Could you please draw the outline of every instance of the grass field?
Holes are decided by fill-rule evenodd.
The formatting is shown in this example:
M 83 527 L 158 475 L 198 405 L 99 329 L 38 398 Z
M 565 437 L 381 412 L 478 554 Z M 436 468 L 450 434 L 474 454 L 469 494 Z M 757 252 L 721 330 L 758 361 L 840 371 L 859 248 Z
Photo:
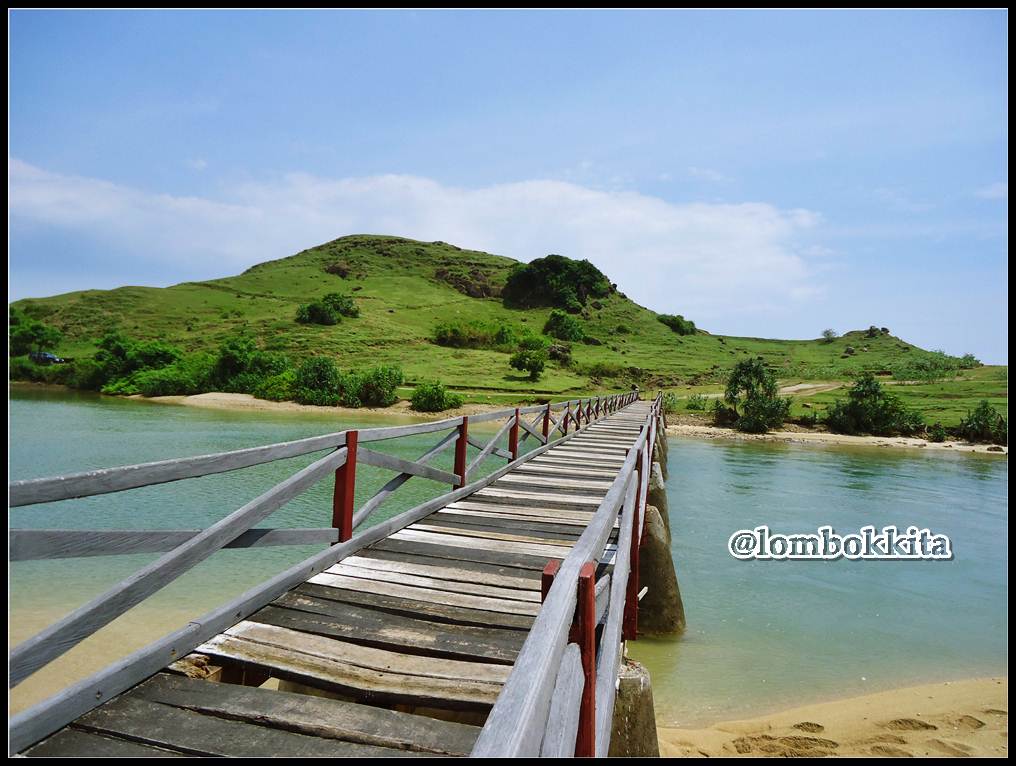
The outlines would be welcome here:
M 491 350 L 446 348 L 431 342 L 434 325 L 443 320 L 501 320 L 539 333 L 551 309 L 508 310 L 497 297 L 470 297 L 502 285 L 515 260 L 438 242 L 428 243 L 391 237 L 363 235 L 339 239 L 279 260 L 262 263 L 237 276 L 164 288 L 124 287 L 108 291 L 86 291 L 16 302 L 15 307 L 62 330 L 65 338 L 55 352 L 70 358 L 94 354 L 93 340 L 114 326 L 135 338 L 167 340 L 186 351 L 212 350 L 227 336 L 243 329 L 257 337 L 265 348 L 284 352 L 296 362 L 313 355 L 330 355 L 343 368 L 357 369 L 380 363 L 400 364 L 406 375 L 406 396 L 414 383 L 437 379 L 466 394 L 467 401 L 508 404 L 534 397 L 563 397 L 627 387 L 635 379 L 644 387 L 673 389 L 683 395 L 698 391 L 717 391 L 737 359 L 761 354 L 784 383 L 807 381 L 847 381 L 861 371 L 881 372 L 926 352 L 890 334 L 868 339 L 859 329 L 834 340 L 777 340 L 698 334 L 681 337 L 657 320 L 657 313 L 633 303 L 619 291 L 588 305 L 580 318 L 585 332 L 603 345 L 573 344 L 573 365 L 565 367 L 552 363 L 537 383 L 509 367 L 507 354 Z M 1007 368 L 981 368 L 963 372 L 963 379 L 931 385 L 897 387 L 906 400 L 944 423 L 956 420 L 981 397 L 1006 408 Z M 303 325 L 295 321 L 297 306 L 332 292 L 352 294 L 361 313 L 334 326 Z M 839 390 L 796 399 L 795 412 L 805 400 L 821 408 L 843 392 Z M 597 373 L 589 367 L 598 364 L 606 368 Z

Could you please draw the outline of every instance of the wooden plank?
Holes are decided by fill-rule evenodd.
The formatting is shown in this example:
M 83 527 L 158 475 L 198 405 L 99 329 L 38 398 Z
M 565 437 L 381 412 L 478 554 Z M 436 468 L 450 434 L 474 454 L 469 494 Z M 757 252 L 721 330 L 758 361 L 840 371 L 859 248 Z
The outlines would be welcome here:
M 563 495 L 554 493 L 526 491 L 518 488 L 496 487 L 492 485 L 479 492 L 475 493 L 476 498 L 488 502 L 495 502 L 500 501 L 508 504 L 582 510 L 595 510 L 602 498 L 588 495 Z
M 138 687 L 130 696 L 209 715 L 268 726 L 317 737 L 379 747 L 457 756 L 468 754 L 479 731 L 478 727 L 349 702 L 307 695 L 250 687 L 216 684 L 165 674 L 158 674 Z
M 415 575 L 456 582 L 466 582 L 489 585 L 494 585 L 507 589 L 529 590 L 539 592 L 540 588 L 539 581 L 536 577 L 514 576 L 493 571 L 484 571 L 478 568 L 468 568 L 446 564 L 442 565 L 440 560 L 434 559 L 429 562 L 393 560 L 382 558 L 363 556 L 351 556 L 343 560 L 342 564 L 383 572 Z
M 597 493 L 604 494 L 611 484 L 611 480 L 573 479 L 553 476 L 531 475 L 525 475 L 513 473 L 503 477 L 495 485 L 499 487 L 519 488 L 536 491 L 552 491 L 556 493 L 567 494 L 576 491 L 590 495 Z
M 485 445 L 481 440 L 473 436 L 467 436 L 467 443 L 477 449 L 483 449 Z M 511 459 L 511 453 L 506 450 L 500 448 L 496 448 L 492 451 L 494 455 L 508 459 Z
M 520 521 L 529 520 L 536 520 L 559 524 L 564 524 L 581 528 L 588 524 L 591 517 L 588 513 L 507 506 L 494 504 L 490 505 L 477 503 L 466 506 L 458 504 L 449 507 L 448 512 L 454 513 L 465 516 L 475 516 L 479 518 L 512 519 Z M 446 511 L 439 511 L 438 516 Z
M 106 758 L 185 757 L 182 752 L 165 748 L 159 748 L 116 737 L 97 734 L 73 728 L 64 728 L 23 754 L 30 757 Z
M 9 654 L 9 684 L 13 687 L 44 665 L 58 657 L 103 626 L 167 585 L 275 511 L 344 463 L 346 452 L 344 447 L 323 457 L 279 483 L 199 534 L 135 573 L 14 648 Z
M 429 621 L 470 626 L 490 626 L 518 631 L 527 631 L 534 621 L 532 616 L 496 612 L 422 601 L 415 599 L 307 583 L 294 589 L 292 593 L 340 603 L 358 605 L 398 615 L 425 619 Z
M 557 533 L 550 531 L 546 532 L 522 530 L 512 531 L 511 527 L 503 524 L 485 525 L 447 521 L 439 514 L 426 521 L 415 524 L 408 529 L 435 533 L 527 544 L 539 544 L 563 546 L 570 546 L 580 536 L 573 531 L 566 534 Z
M 401 572 L 383 571 L 352 565 L 344 561 L 327 569 L 325 573 L 388 583 L 396 583 L 409 586 L 496 598 L 512 601 L 540 603 L 540 593 L 535 590 L 522 590 L 458 580 L 451 580 Z
M 487 443 L 480 448 L 480 451 L 469 464 L 466 470 L 467 476 L 478 466 L 482 463 L 485 458 L 497 449 L 497 443 L 511 426 L 514 419 L 514 414 L 508 420 Z M 502 456 L 512 459 L 511 453 L 502 450 Z
M 614 470 L 588 468 L 584 467 L 538 464 L 533 464 L 520 467 L 514 471 L 512 475 L 534 475 L 567 478 L 591 478 L 612 481 L 616 474 Z
M 288 595 L 251 616 L 250 621 L 328 637 L 392 651 L 470 661 L 477 661 L 511 665 L 521 647 L 522 639 L 518 631 L 503 630 L 429 622 L 351 605 L 311 598 L 297 594 Z
M 540 757 L 569 758 L 574 756 L 579 720 L 580 702 L 585 680 L 582 669 L 580 651 L 577 644 L 572 643 L 565 648 L 557 675 L 545 732 L 540 752 Z
M 128 695 L 124 695 L 82 716 L 74 726 L 88 731 L 131 739 L 151 746 L 171 748 L 190 755 L 230 757 L 263 757 L 267 755 L 294 757 L 377 757 L 419 755 L 410 751 L 356 744 L 313 736 L 217 717 L 154 702 Z
M 311 578 L 308 583 L 378 594 L 480 610 L 526 615 L 535 615 L 539 610 L 539 604 L 417 587 L 393 582 L 384 582 L 327 573 L 321 573 Z
M 533 554 L 504 551 L 484 550 L 444 544 L 439 540 L 418 541 L 404 540 L 390 536 L 385 540 L 377 543 L 369 548 L 372 555 L 377 551 L 399 553 L 405 553 L 452 560 L 458 562 L 468 562 L 511 567 L 541 573 L 549 560 L 563 558 L 559 556 L 547 556 L 542 553 Z
M 393 534 L 391 538 L 419 542 L 429 542 L 466 548 L 513 553 L 522 553 L 548 558 L 564 558 L 568 553 L 568 547 L 556 545 L 544 545 L 532 543 L 525 543 L 488 539 L 482 539 L 478 537 L 431 532 L 427 531 L 405 529 Z
M 450 569 L 466 573 L 477 582 L 503 583 L 506 587 L 533 588 L 538 589 L 541 578 L 539 574 L 530 569 L 469 561 L 459 559 L 449 560 L 436 557 L 382 550 L 374 548 L 363 551 L 364 561 L 369 561 L 371 569 L 381 565 L 405 564 L 430 570 Z
M 70 558 L 160 552 L 171 550 L 200 534 L 201 530 L 99 530 L 37 529 L 11 529 L 9 533 L 10 561 Z M 331 527 L 303 529 L 275 529 L 257 528 L 248 530 L 226 544 L 223 548 L 238 548 L 320 544 L 328 545 L 338 541 L 338 531 Z
M 485 707 L 494 701 L 509 670 L 509 666 L 400 654 L 261 624 L 243 622 L 203 644 L 197 651 L 211 656 L 249 664 L 269 670 L 273 676 L 297 680 L 315 686 L 387 701 L 410 701 L 419 705 Z
M 458 479 L 455 474 L 437 469 L 426 465 L 361 447 L 357 448 L 357 462 L 378 467 L 397 471 L 402 474 L 408 474 L 425 478 L 443 483 L 458 484 Z
M 226 472 L 343 446 L 345 442 L 345 431 L 300 440 L 226 452 L 75 473 L 57 477 L 17 481 L 9 483 L 9 506 L 14 507 L 98 495 L 207 475 Z
M 490 513 L 483 516 L 476 512 L 454 509 L 439 512 L 420 523 L 437 523 L 441 525 L 460 525 L 464 528 L 474 528 L 493 531 L 498 530 L 512 531 L 519 534 L 538 534 L 543 537 L 554 537 L 570 541 L 579 537 L 586 523 L 581 522 L 570 524 L 561 522 L 551 515 L 545 514 L 541 517 L 525 517 L 515 518 L 507 514 Z

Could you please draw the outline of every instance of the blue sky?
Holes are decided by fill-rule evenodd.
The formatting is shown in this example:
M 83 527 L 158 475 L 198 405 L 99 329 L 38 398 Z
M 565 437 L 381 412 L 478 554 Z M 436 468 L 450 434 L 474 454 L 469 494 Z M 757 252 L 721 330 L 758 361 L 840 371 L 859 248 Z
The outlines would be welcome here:
M 225 275 L 345 234 L 372 232 L 442 240 L 527 260 L 553 252 L 594 261 L 631 297 L 655 310 L 685 314 L 713 332 L 770 337 L 817 337 L 826 326 L 842 331 L 876 324 L 923 346 L 1007 361 L 1007 14 L 1000 12 L 18 12 L 10 14 L 9 261 L 11 298 L 125 284 L 161 285 Z

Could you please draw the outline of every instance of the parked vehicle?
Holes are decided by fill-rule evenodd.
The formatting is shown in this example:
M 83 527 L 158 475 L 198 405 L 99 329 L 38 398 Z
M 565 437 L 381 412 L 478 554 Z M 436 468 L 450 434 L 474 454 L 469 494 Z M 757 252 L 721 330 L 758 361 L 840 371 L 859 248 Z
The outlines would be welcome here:
M 36 351 L 29 354 L 29 359 L 37 364 L 43 365 L 60 364 L 67 362 L 68 361 L 49 352 Z

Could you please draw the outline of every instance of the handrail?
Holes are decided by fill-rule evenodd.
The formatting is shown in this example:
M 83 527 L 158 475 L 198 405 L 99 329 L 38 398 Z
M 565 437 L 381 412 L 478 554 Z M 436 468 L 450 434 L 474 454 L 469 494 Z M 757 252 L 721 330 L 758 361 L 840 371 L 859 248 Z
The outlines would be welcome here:
M 637 566 L 634 560 L 644 526 L 644 509 L 653 450 L 663 402 L 657 395 L 641 423 L 639 434 L 594 516 L 566 558 L 545 569 L 544 579 L 553 578 L 541 609 L 471 753 L 472 757 L 511 757 L 566 754 L 606 756 L 609 746 L 615 686 L 623 639 L 632 637 L 628 623 L 630 611 L 637 606 Z M 563 670 L 573 646 L 567 642 L 577 616 L 579 573 L 585 563 L 602 560 L 611 530 L 620 513 L 620 525 L 598 658 L 582 656 L 583 663 L 595 668 L 595 705 L 591 707 L 585 702 L 589 689 Z M 561 738 L 576 734 L 571 740 L 574 753 L 568 751 Z M 556 699 L 557 687 L 570 697 L 566 700 Z M 601 607 L 597 604 L 594 624 L 599 621 Z M 563 725 L 570 727 L 565 733 L 553 728 Z M 588 751 L 582 752 L 583 740 L 588 741 Z M 567 427 L 567 409 L 562 424 Z
M 469 483 L 465 461 L 469 416 L 413 425 L 348 431 L 263 447 L 15 483 L 10 486 L 14 506 L 102 494 L 242 468 L 330 448 L 330 452 L 203 531 L 177 530 L 151 531 L 158 539 L 130 536 L 130 531 L 102 530 L 89 555 L 120 553 L 134 545 L 153 546 L 148 550 L 172 550 L 12 650 L 10 654 L 10 686 L 16 684 L 223 547 L 257 544 L 258 538 L 270 538 L 262 544 L 296 544 L 310 537 L 340 542 L 289 570 L 291 574 L 325 560 L 332 564 L 359 548 L 349 546 L 355 540 L 367 546 L 388 534 L 492 482 L 511 469 L 584 431 L 594 420 L 587 420 L 585 427 L 552 440 L 550 433 L 539 446 L 518 457 L 518 432 L 522 414 L 540 413 L 546 424 L 552 410 L 571 407 L 571 402 L 499 411 L 474 417 L 473 422 L 509 417 L 469 467 L 479 465 L 485 452 L 497 454 L 496 443 L 508 431 L 511 462 L 482 479 Z M 333 471 L 337 477 L 332 535 L 326 530 L 254 530 L 253 526 Z M 456 485 L 455 489 L 354 536 L 354 529 L 397 489 L 415 475 Z M 371 442 L 455 428 L 417 461 L 409 461 L 357 446 L 359 442 Z M 355 465 L 360 462 L 400 472 L 354 514 L 352 506 Z M 32 530 L 13 530 L 24 533 L 35 558 L 74 554 L 72 549 L 89 547 L 68 545 L 69 530 L 45 530 L 46 534 L 33 534 Z M 456 444 L 456 470 L 450 473 L 427 466 L 426 462 L 451 445 Z M 607 397 L 603 418 L 636 400 L 636 391 Z M 260 597 L 270 593 L 268 601 L 277 596 L 274 578 L 247 600 L 252 610 L 264 605 Z M 41 704 L 43 711 L 79 709 L 86 699 L 76 697 L 70 708 L 62 706 L 63 694 Z M 18 720 L 35 733 L 50 726 L 26 714 Z M 93 707 L 109 695 L 109 685 L 91 701 Z M 228 612 L 237 620 L 251 613 L 242 609 Z M 218 614 L 210 624 L 218 626 L 226 613 Z M 194 647 L 209 637 L 203 629 Z M 163 644 L 158 641 L 147 648 L 156 652 Z M 591 398 L 585 402 L 586 410 L 593 405 Z

